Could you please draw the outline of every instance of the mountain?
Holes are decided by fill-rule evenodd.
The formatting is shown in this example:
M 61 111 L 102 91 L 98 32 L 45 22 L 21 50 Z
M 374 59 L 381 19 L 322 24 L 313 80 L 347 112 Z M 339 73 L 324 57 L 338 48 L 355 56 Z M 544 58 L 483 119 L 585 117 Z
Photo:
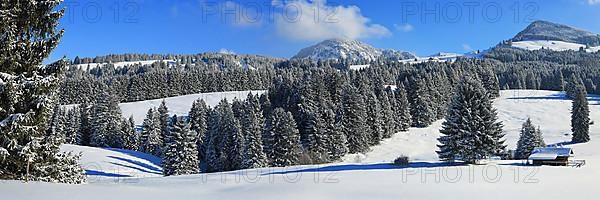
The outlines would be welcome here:
M 388 49 L 381 49 L 375 48 L 365 43 L 356 40 L 340 39 L 329 39 L 321 42 L 315 45 L 300 50 L 298 54 L 291 59 L 302 59 L 325 60 L 329 60 L 334 59 L 339 60 L 343 59 L 359 61 L 360 60 L 365 60 L 369 61 L 381 58 L 398 60 L 411 59 L 416 58 L 415 54 Z
M 600 46 L 600 35 L 587 31 L 565 25 L 555 23 L 551 22 L 538 20 L 529 25 L 529 26 L 515 36 L 511 41 L 515 42 L 520 41 L 550 40 L 567 42 L 593 46 Z

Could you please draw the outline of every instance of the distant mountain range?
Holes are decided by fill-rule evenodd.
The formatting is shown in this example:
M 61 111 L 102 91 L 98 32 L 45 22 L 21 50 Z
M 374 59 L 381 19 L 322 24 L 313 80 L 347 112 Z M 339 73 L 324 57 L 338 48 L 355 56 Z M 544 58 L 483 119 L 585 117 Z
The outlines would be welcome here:
M 329 39 L 321 42 L 317 44 L 303 49 L 291 59 L 301 59 L 324 60 L 341 60 L 364 61 L 369 61 L 379 59 L 381 58 L 398 60 L 413 59 L 417 57 L 414 54 L 390 49 L 381 49 L 375 48 L 365 43 L 356 40 L 344 39 Z

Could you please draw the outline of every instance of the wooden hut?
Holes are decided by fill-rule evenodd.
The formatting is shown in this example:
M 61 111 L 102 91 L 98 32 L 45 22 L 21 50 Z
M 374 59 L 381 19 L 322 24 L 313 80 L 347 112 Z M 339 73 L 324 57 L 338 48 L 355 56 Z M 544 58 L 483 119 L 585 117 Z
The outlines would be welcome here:
M 566 166 L 569 164 L 569 160 L 573 155 L 573 150 L 570 148 L 559 148 L 551 147 L 553 148 L 546 147 L 544 148 L 535 148 L 532 152 L 528 159 L 528 163 L 535 165 L 547 165 L 562 166 Z

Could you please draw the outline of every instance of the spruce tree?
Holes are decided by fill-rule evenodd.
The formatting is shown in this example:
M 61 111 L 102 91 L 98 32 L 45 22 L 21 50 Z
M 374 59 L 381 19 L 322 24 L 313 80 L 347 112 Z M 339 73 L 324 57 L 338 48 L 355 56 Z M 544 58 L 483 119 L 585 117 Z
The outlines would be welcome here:
M 258 100 L 258 98 L 256 98 L 251 94 L 249 94 L 245 102 L 245 105 L 243 109 L 243 114 L 240 120 L 242 134 L 245 139 L 245 146 L 243 156 L 242 168 L 257 168 L 264 167 L 268 166 L 268 161 L 266 155 L 263 150 L 262 133 L 263 133 L 264 121 Z
M 140 137 L 140 145 L 139 150 L 143 152 L 151 154 L 157 156 L 161 156 L 161 148 L 163 144 L 163 140 L 161 136 L 162 131 L 161 131 L 159 118 L 158 114 L 153 108 L 149 109 L 142 125 L 142 131 Z
M 203 158 L 200 162 L 201 168 L 203 172 L 215 172 L 224 170 L 224 165 L 226 161 L 222 155 L 221 143 L 223 139 L 219 129 L 220 126 L 221 116 L 216 108 L 209 111 L 208 119 L 207 124 L 207 134 L 205 140 L 203 144 L 205 150 L 205 154 Z
M 296 124 L 291 113 L 286 111 L 281 108 L 276 108 L 272 113 L 272 115 L 266 124 L 265 145 L 265 152 L 270 161 L 271 166 L 278 167 L 290 166 L 298 162 L 301 152 L 300 140 L 296 126 Z
M 521 130 L 520 137 L 517 144 L 517 148 L 515 154 L 515 158 L 520 159 L 527 159 L 535 147 L 544 147 L 546 146 L 542 136 L 541 130 L 535 128 L 530 119 L 528 118 L 526 122 L 523 123 Z
M 343 91 L 343 95 L 342 99 L 343 105 L 343 114 L 342 123 L 343 131 L 346 135 L 348 141 L 348 145 L 349 153 L 360 153 L 365 152 L 369 150 L 368 135 L 369 130 L 366 122 L 367 116 L 364 99 L 363 98 L 358 91 L 357 88 L 351 85 L 345 85 Z
M 410 109 L 411 107 L 407 97 L 407 93 L 405 88 L 403 84 L 399 84 L 395 91 L 395 95 L 397 102 L 397 107 L 395 108 L 396 120 L 398 121 L 399 127 L 398 127 L 400 131 L 407 131 L 410 126 L 412 122 L 411 118 Z
M 578 143 L 587 142 L 590 140 L 589 133 L 589 128 L 590 122 L 589 113 L 590 113 L 587 99 L 587 95 L 584 89 L 578 88 L 575 93 L 575 97 L 572 104 L 571 119 L 572 141 Z
M 197 136 L 198 155 L 198 159 L 202 161 L 204 160 L 205 151 L 204 144 L 206 137 L 208 126 L 207 121 L 209 109 L 204 100 L 198 98 L 193 104 L 188 116 L 190 119 L 191 129 L 196 132 Z
M 383 119 L 382 110 L 375 94 L 371 92 L 370 94 L 367 94 L 367 100 L 366 102 L 368 106 L 366 106 L 367 116 L 366 124 L 369 128 L 369 138 L 368 145 L 374 145 L 378 144 L 384 138 L 384 134 L 383 125 L 384 124 Z
M 58 88 L 63 75 L 63 70 L 67 63 L 63 60 L 47 65 L 42 65 L 42 61 L 47 58 L 58 43 L 64 30 L 57 30 L 58 22 L 64 13 L 63 9 L 54 10 L 61 0 L 40 1 L 30 0 L 7 0 L 0 3 L 0 27 L 1 31 L 0 35 L 0 179 L 9 179 L 32 180 L 69 183 L 84 183 L 83 170 L 77 163 L 78 157 L 67 153 L 61 153 L 59 147 L 60 141 L 45 132 L 48 127 L 49 118 L 56 103 Z
M 496 155 L 505 149 L 502 130 L 502 124 L 497 121 L 497 115 L 496 111 L 493 107 L 488 93 L 479 81 L 466 76 L 457 87 L 455 94 L 449 106 L 445 121 L 441 131 L 442 135 L 438 140 L 441 144 L 437 152 L 441 160 L 449 161 L 460 160 L 469 163 L 474 163 L 478 160 L 487 158 L 491 156 Z
M 436 117 L 432 105 L 432 100 L 428 92 L 425 82 L 419 78 L 413 78 L 411 82 L 411 87 L 409 91 L 410 108 L 410 112 L 412 119 L 412 125 L 420 128 L 429 126 L 433 122 Z
M 169 129 L 169 125 L 170 119 L 168 112 L 169 112 L 165 100 L 163 100 L 160 105 L 157 111 L 158 111 L 160 124 L 161 132 L 161 137 L 164 141 L 164 137 L 168 134 Z
M 230 104 L 224 98 L 215 109 L 219 112 L 220 116 L 218 131 L 222 139 L 220 144 L 218 148 L 220 148 L 222 152 L 221 154 L 225 159 L 223 169 L 227 171 L 240 169 L 243 161 L 243 151 L 245 142 L 243 136 L 241 132 L 241 128 L 238 119 L 234 116 L 234 112 Z
M 195 174 L 199 172 L 196 141 L 196 134 L 190 128 L 190 124 L 188 123 L 181 117 L 173 116 L 174 121 L 167 134 L 165 139 L 164 152 L 162 157 L 163 173 L 165 176 L 176 175 Z
M 121 132 L 123 133 L 122 138 L 123 144 L 123 148 L 126 149 L 137 151 L 139 146 L 139 141 L 140 139 L 135 130 L 135 123 L 132 115 L 129 119 L 124 119 L 121 123 Z

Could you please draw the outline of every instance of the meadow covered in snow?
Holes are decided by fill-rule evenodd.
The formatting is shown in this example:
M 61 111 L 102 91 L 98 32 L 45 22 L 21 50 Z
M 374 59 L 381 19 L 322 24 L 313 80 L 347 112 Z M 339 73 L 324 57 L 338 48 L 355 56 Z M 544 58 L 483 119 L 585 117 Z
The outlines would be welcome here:
M 36 182 L 0 181 L 0 191 L 5 199 L 203 199 L 392 199 L 581 199 L 600 194 L 594 187 L 600 175 L 600 170 L 597 166 L 600 161 L 600 128 L 596 125 L 590 125 L 591 143 L 568 145 L 574 149 L 576 159 L 585 159 L 587 164 L 581 168 L 544 166 L 540 167 L 524 166 L 520 160 L 497 161 L 487 165 L 464 165 L 458 166 L 437 162 L 436 146 L 441 120 L 426 128 L 412 128 L 407 132 L 400 132 L 376 146 L 369 153 L 348 155 L 339 163 L 323 165 L 296 166 L 284 168 L 266 168 L 207 174 L 164 177 L 160 175 L 159 159 L 142 153 L 115 149 L 102 149 L 63 144 L 62 151 L 80 151 L 82 155 L 81 164 L 87 169 L 89 183 L 81 185 L 72 185 Z M 526 90 L 501 90 L 501 97 L 495 100 L 494 105 L 498 112 L 499 120 L 503 121 L 506 143 L 509 149 L 515 149 L 521 125 L 529 116 L 535 125 L 540 126 L 547 145 L 570 141 L 570 116 L 571 100 L 566 99 L 562 92 Z M 590 96 L 590 118 L 595 121 L 600 121 L 600 96 Z M 411 156 L 411 165 L 399 166 L 388 164 L 400 154 Z

